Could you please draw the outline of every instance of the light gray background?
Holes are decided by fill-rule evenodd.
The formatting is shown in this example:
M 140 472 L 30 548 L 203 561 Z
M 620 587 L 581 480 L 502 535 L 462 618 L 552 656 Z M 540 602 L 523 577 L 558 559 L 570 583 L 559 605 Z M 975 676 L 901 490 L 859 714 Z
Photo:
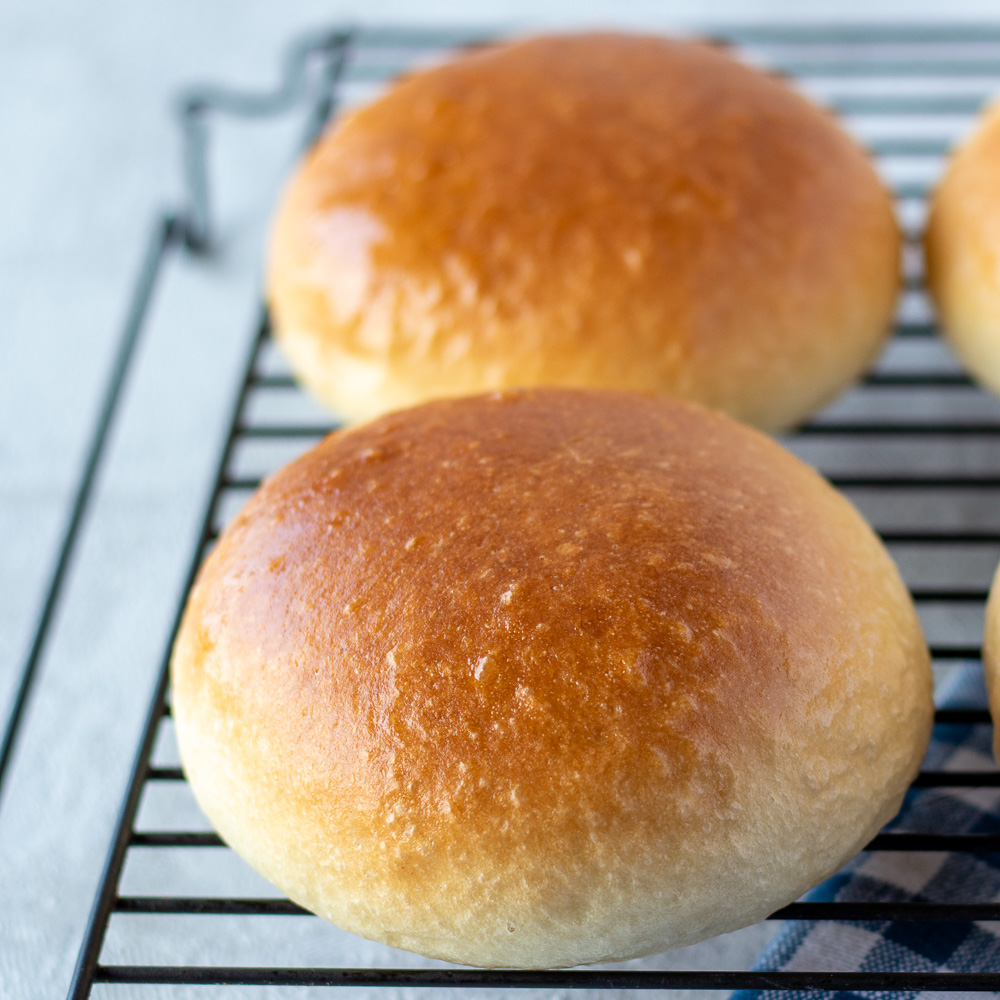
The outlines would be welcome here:
M 4 717 L 13 679 L 24 656 L 152 219 L 160 207 L 177 201 L 178 151 L 168 100 L 180 86 L 203 79 L 253 87 L 270 84 L 286 42 L 301 30 L 338 22 L 481 24 L 499 28 L 550 25 L 641 25 L 664 30 L 684 24 L 811 17 L 819 20 L 1000 19 L 1000 3 L 960 1 L 944 5 L 922 1 L 813 3 L 806 13 L 794 2 L 725 3 L 489 2 L 473 5 L 376 1 L 364 5 L 312 0 L 100 2 L 5 0 L 0 7 L 0 709 Z M 293 127 L 222 129 L 214 164 L 222 197 L 223 253 L 209 261 L 173 261 L 135 364 L 103 474 L 0 810 L 0 998 L 59 997 L 64 993 L 186 564 L 256 300 L 256 284 L 266 213 L 293 146 Z M 759 932 L 730 947 L 725 961 L 744 962 L 763 940 Z

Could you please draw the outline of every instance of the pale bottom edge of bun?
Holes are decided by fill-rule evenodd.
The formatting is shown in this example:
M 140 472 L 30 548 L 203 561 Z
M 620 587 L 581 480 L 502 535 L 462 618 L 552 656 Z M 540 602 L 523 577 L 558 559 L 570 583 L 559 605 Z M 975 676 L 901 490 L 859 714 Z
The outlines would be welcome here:
M 993 750 L 996 760 L 1000 763 L 1000 566 L 997 567 L 986 608 L 983 644 L 983 665 L 990 709 L 994 725 Z
M 608 948 L 609 942 L 606 937 L 576 937 L 572 942 L 547 940 L 541 935 L 530 956 L 512 957 L 507 949 L 497 949 L 491 954 L 481 941 L 474 942 L 475 956 L 465 947 L 456 949 L 450 941 L 433 942 L 421 937 L 398 933 L 385 934 L 381 928 L 368 925 L 351 925 L 337 910 L 323 912 L 311 906 L 309 900 L 290 898 L 335 926 L 371 941 L 433 959 L 473 968 L 545 970 L 618 963 L 676 951 L 759 923 L 837 873 L 869 843 L 882 827 L 898 814 L 906 791 L 887 804 L 875 823 L 858 837 L 856 842 L 818 876 L 814 876 L 765 904 L 758 903 L 752 912 L 744 911 L 740 916 L 720 912 L 714 925 L 689 930 L 687 934 L 641 938 L 637 935 L 633 944 Z
M 457 398 L 510 389 L 549 386 L 616 390 L 692 402 L 722 413 L 772 436 L 787 433 L 834 401 L 863 375 L 881 350 L 885 337 L 877 337 L 860 363 L 855 358 L 834 373 L 828 369 L 823 386 L 801 377 L 788 378 L 787 384 L 767 394 L 729 389 L 722 393 L 692 386 L 669 388 L 652 384 L 640 385 L 617 379 L 598 379 L 587 368 L 551 373 L 545 378 L 512 378 L 501 370 L 485 371 L 474 381 L 458 379 L 449 385 L 417 386 L 395 378 L 383 360 L 365 358 L 325 340 L 306 329 L 282 328 L 275 324 L 275 334 L 294 374 L 310 394 L 348 424 L 357 424 L 434 399 Z M 752 376 L 738 381 L 737 385 L 758 384 L 758 377 L 767 377 L 767 365 Z
M 255 870 L 300 905 L 343 930 L 392 947 L 452 963 L 483 968 L 561 968 L 623 961 L 671 951 L 757 923 L 838 871 L 897 813 L 912 775 L 898 774 L 898 787 L 886 790 L 886 798 L 867 824 L 850 832 L 841 828 L 834 841 L 807 857 L 798 849 L 775 881 L 744 876 L 711 881 L 727 864 L 710 850 L 704 860 L 705 897 L 693 903 L 686 898 L 670 913 L 656 897 L 670 894 L 670 869 L 650 874 L 646 890 L 627 900 L 616 899 L 587 913 L 586 920 L 561 927 L 539 912 L 534 923 L 522 910 L 515 933 L 505 934 L 507 913 L 504 902 L 487 897 L 480 913 L 467 902 L 456 903 L 469 913 L 462 936 L 448 931 L 453 916 L 448 899 L 428 909 L 424 924 L 390 904 L 369 905 L 369 888 L 357 881 L 339 881 L 331 874 L 335 866 L 315 860 L 330 854 L 330 846 L 305 835 L 306 843 L 293 839 L 305 830 L 281 803 L 270 801 L 263 788 L 253 788 L 253 762 L 241 758 L 213 726 L 189 726 L 182 711 L 176 718 L 186 771 L 198 801 L 224 840 Z M 774 859 L 762 858 L 756 867 L 767 867 Z
M 408 408 L 425 401 L 428 395 L 442 399 L 488 392 L 497 387 L 487 383 L 471 387 L 465 383 L 435 387 L 433 393 L 422 392 L 393 378 L 383 361 L 368 359 L 324 341 L 307 330 L 276 329 L 276 336 L 295 376 L 305 387 L 309 393 L 348 424 L 359 424 L 391 412 Z
M 1000 323 L 981 319 L 974 322 L 963 319 L 954 319 L 944 324 L 947 341 L 964 366 L 975 380 L 993 393 L 1000 395 Z M 996 305 L 1000 310 L 1000 299 Z

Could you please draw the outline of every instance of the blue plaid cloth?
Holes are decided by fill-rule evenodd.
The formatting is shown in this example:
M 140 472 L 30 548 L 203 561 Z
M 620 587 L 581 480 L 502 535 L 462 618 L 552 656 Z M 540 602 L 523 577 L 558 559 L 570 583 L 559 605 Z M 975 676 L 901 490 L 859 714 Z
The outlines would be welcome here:
M 1000 972 L 1000 925 L 954 922 L 882 921 L 788 921 L 754 964 L 754 971 L 859 971 Z M 890 852 L 861 854 L 837 874 L 802 898 L 807 901 L 895 902 L 909 900 L 929 902 L 1000 901 L 1000 855 Z M 900 813 L 887 829 L 917 833 L 1000 833 L 1000 788 L 929 788 L 909 791 Z M 991 725 L 937 725 L 923 767 L 930 770 L 980 770 L 993 768 Z M 957 669 L 937 701 L 943 707 L 984 707 L 987 701 L 981 671 L 970 664 Z M 903 993 L 854 993 L 843 991 L 767 991 L 734 992 L 730 1000 L 778 1000 L 871 997 L 931 997 L 914 991 Z

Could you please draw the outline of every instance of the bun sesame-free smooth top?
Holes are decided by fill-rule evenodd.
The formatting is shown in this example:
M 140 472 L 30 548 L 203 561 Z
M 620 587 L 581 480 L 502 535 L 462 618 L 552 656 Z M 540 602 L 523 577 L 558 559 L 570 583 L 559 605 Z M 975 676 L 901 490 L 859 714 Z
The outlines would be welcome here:
M 226 841 L 293 899 L 349 931 L 427 955 L 482 966 L 570 966 L 672 949 L 761 919 L 842 866 L 894 814 L 925 750 L 933 713 L 928 655 L 910 598 L 884 548 L 851 505 L 819 476 L 768 438 L 695 405 L 611 392 L 548 389 L 432 403 L 333 436 L 268 480 L 223 535 L 193 588 L 173 655 L 173 711 L 184 766 L 198 800 Z
M 898 290 L 899 238 L 890 200 L 864 151 L 823 111 L 781 82 L 704 43 L 619 34 L 535 38 L 481 50 L 403 79 L 373 104 L 347 115 L 320 139 L 291 179 L 273 225 L 268 284 L 276 334 L 300 379 L 322 400 L 352 421 L 433 398 L 540 384 L 631 389 L 696 400 L 769 431 L 792 426 L 831 399 L 869 365 L 888 331 Z

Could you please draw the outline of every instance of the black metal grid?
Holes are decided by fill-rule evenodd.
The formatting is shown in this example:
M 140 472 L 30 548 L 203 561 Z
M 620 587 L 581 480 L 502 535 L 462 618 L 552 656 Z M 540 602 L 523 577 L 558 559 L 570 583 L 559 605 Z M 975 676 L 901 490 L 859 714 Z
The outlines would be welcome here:
M 963 128 L 1000 83 L 1000 29 L 1000 25 L 939 27 L 789 27 L 745 28 L 712 34 L 814 90 L 864 134 L 867 125 L 884 123 L 864 138 L 890 174 L 898 167 L 893 187 L 908 239 L 905 301 L 892 345 L 880 364 L 847 399 L 787 439 L 788 445 L 814 462 L 867 512 L 894 553 L 919 579 L 908 581 L 924 615 L 943 615 L 939 636 L 931 635 L 932 653 L 938 666 L 979 660 L 978 632 L 948 618 L 953 611 L 979 622 L 988 580 L 983 567 L 1000 559 L 1000 516 L 991 521 L 990 510 L 1000 508 L 1000 404 L 974 387 L 941 346 L 922 297 L 919 255 L 914 250 L 928 184 L 954 139 L 955 121 L 935 134 L 935 119 L 960 119 Z M 182 895 L 165 886 L 157 895 L 129 895 L 120 889 L 125 862 L 134 849 L 225 849 L 211 831 L 136 828 L 141 796 L 152 787 L 184 782 L 181 768 L 154 763 L 154 745 L 169 716 L 167 650 L 80 953 L 70 997 L 86 998 L 95 983 L 588 988 L 730 988 L 892 990 L 1000 990 L 1000 974 L 797 972 L 582 970 L 538 972 L 433 968 L 341 968 L 127 965 L 101 962 L 105 938 L 114 921 L 128 914 L 289 917 L 305 912 L 286 899 Z M 242 115 L 278 114 L 311 93 L 312 111 L 306 141 L 323 125 L 341 91 L 359 82 L 384 81 L 434 52 L 482 39 L 464 31 L 341 30 L 305 39 L 291 51 L 282 85 L 272 94 L 246 95 L 209 88 L 191 94 L 181 103 L 190 202 L 184 211 L 159 222 L 140 279 L 108 395 L 25 674 L 23 704 L 76 535 L 125 369 L 165 254 L 183 245 L 198 252 L 210 248 L 205 116 L 214 109 Z M 291 377 L 274 362 L 266 313 L 254 334 L 188 579 L 189 585 L 232 504 L 258 483 L 260 476 L 240 469 L 239 451 L 252 442 L 283 442 L 300 451 L 333 428 L 323 421 L 257 419 L 260 401 L 298 392 Z M 795 903 L 770 919 L 1000 920 L 1000 904 L 955 899 L 952 903 Z M 1000 852 L 1000 835 L 881 833 L 865 850 Z M 920 787 L 998 787 L 1000 772 L 923 772 L 914 784 Z M 972 726 L 990 724 L 983 709 L 939 709 L 937 722 Z M 960 566 L 963 552 L 976 555 L 977 567 L 926 581 L 927 565 Z M 311 62 L 319 62 L 318 85 L 309 86 Z M 4 739 L 8 750 L 16 729 L 16 713 Z M 962 515 L 951 517 L 947 497 Z M 921 513 L 914 524 L 906 505 Z

